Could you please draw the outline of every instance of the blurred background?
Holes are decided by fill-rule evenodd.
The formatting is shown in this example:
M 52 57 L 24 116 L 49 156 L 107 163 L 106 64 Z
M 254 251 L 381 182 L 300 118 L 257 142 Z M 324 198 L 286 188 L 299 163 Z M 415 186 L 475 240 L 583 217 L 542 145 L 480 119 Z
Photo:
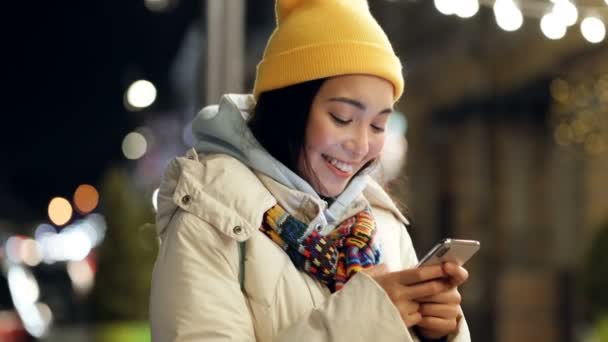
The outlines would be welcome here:
M 468 265 L 471 277 L 462 290 L 465 312 L 474 341 L 608 341 L 608 200 L 608 42 L 605 25 L 608 21 L 608 0 L 369 0 L 372 12 L 385 29 L 405 66 L 406 90 L 392 124 L 379 177 L 415 222 L 410 232 L 420 255 L 445 236 L 481 240 L 482 250 Z M 189 122 L 203 105 L 216 103 L 223 92 L 250 92 L 265 43 L 274 26 L 274 0 L 109 0 L 105 1 L 9 2 L 3 8 L 3 86 L 0 178 L 0 341 L 149 341 L 147 314 L 150 275 L 158 245 L 154 230 L 155 195 L 164 167 L 173 156 L 183 154 L 192 143 Z

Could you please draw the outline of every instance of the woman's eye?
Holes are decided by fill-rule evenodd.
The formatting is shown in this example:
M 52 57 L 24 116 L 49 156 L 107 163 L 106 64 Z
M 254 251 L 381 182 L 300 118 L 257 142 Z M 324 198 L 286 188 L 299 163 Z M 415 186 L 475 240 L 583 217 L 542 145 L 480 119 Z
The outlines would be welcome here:
M 375 132 L 380 133 L 384 132 L 386 128 L 378 126 L 374 125 L 371 125 L 372 128 Z
M 334 113 L 329 112 L 331 113 L 329 113 L 334 121 L 340 125 L 345 125 L 351 122 L 353 120 L 346 120 L 342 119 L 334 114 Z

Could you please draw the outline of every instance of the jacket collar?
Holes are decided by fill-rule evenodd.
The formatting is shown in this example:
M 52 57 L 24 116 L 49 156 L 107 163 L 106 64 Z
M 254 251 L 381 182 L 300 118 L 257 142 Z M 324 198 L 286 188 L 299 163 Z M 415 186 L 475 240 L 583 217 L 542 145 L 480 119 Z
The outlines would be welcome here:
M 276 200 L 249 168 L 237 160 L 229 156 L 220 154 L 201 157 L 193 150 L 189 150 L 185 157 L 175 158 L 168 166 L 158 194 L 157 231 L 160 236 L 166 229 L 178 208 L 198 217 L 229 237 L 239 241 L 244 241 L 254 232 L 258 230 L 265 212 L 276 204 Z
M 183 157 L 175 158 L 167 168 L 158 196 L 157 231 L 159 235 L 163 233 L 177 209 L 180 208 L 202 219 L 229 237 L 239 241 L 244 241 L 260 227 L 265 212 L 277 203 L 301 221 L 309 223 L 309 230 L 324 226 L 322 233 L 327 233 L 334 228 L 326 222 L 321 214 L 328 204 L 316 196 L 286 187 L 275 180 L 259 172 L 254 172 L 236 159 L 223 154 L 202 156 L 192 149 Z M 344 211 L 340 218 L 336 219 L 338 223 L 362 210 L 368 205 L 390 211 L 397 218 L 405 224 L 409 223 L 383 189 L 368 175 L 365 189 Z

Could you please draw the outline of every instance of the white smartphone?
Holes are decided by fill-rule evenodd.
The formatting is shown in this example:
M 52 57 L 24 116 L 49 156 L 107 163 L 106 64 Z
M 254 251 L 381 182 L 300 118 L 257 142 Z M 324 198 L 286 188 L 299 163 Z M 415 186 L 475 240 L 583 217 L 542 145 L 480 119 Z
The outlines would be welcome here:
M 473 240 L 449 239 L 444 239 L 434 246 L 420 261 L 416 267 L 435 265 L 447 262 L 452 262 L 462 266 L 479 250 L 480 246 L 479 241 Z

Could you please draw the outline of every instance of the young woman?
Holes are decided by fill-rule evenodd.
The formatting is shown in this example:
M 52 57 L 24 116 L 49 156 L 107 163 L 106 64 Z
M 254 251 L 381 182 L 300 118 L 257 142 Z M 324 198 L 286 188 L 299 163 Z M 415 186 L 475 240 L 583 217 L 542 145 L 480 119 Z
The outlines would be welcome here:
M 387 38 L 370 13 L 365 0 L 278 0 L 276 8 L 278 23 L 258 67 L 254 95 L 225 95 L 217 106 L 204 107 L 192 124 L 197 145 L 184 157 L 174 159 L 167 169 L 159 194 L 157 228 L 162 243 L 153 273 L 150 314 L 153 341 L 402 341 L 431 340 L 470 341 L 469 333 L 460 308 L 459 286 L 469 277 L 466 270 L 454 264 L 416 268 L 417 258 L 405 226 L 408 222 L 381 187 L 368 176 L 384 145 L 386 123 L 403 91 L 402 67 Z

